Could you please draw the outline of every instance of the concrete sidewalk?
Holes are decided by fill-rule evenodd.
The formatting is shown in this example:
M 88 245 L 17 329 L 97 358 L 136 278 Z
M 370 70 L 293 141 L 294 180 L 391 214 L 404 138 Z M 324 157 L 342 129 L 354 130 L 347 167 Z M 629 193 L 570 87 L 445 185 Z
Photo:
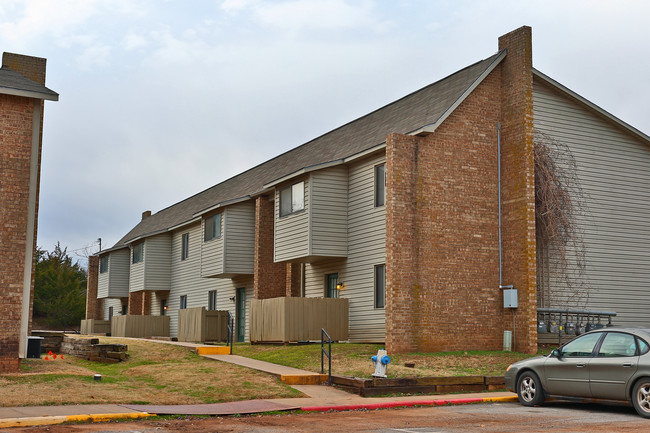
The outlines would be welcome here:
M 118 404 L 17 407 L 0 407 L 0 428 L 57 424 L 68 422 L 99 422 L 120 419 L 129 419 L 144 418 L 156 415 L 223 415 L 246 414 L 293 410 L 316 411 L 372 409 L 401 407 L 480 403 L 485 402 L 510 402 L 517 401 L 517 395 L 507 392 L 493 392 L 465 394 L 367 398 L 345 392 L 330 386 L 320 385 L 327 378 L 320 374 L 234 355 L 202 355 L 207 358 L 238 365 L 276 375 L 285 382 L 307 396 L 300 398 L 266 399 L 210 404 L 180 405 L 140 405 Z M 155 342 L 180 345 L 196 350 L 203 345 L 162 341 Z

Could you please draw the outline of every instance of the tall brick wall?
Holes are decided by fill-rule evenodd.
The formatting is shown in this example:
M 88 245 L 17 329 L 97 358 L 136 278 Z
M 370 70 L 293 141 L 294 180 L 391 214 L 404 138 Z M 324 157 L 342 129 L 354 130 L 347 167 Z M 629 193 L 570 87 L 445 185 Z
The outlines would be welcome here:
M 425 137 L 390 135 L 387 140 L 387 306 L 387 348 L 393 352 L 416 351 L 441 351 L 475 349 L 499 349 L 502 343 L 502 302 L 498 287 L 497 127 L 500 118 L 500 75 L 498 70 L 492 72 L 434 133 Z
M 500 48 L 508 49 L 507 56 L 440 126 L 433 134 L 422 137 L 393 134 L 386 138 L 386 203 L 387 255 L 386 344 L 389 352 L 501 349 L 504 330 L 512 330 L 512 311 L 503 309 L 503 297 L 499 283 L 497 124 L 502 124 L 502 148 L 504 285 L 513 284 L 519 291 L 520 307 L 517 311 L 516 350 L 532 352 L 536 351 L 535 314 L 536 308 L 535 275 L 534 178 L 532 155 L 532 67 L 530 45 L 530 28 L 525 27 L 500 38 Z
M 2 249 L 0 256 L 0 372 L 17 370 L 19 366 L 19 348 L 23 293 L 24 267 L 26 258 L 26 249 L 30 247 L 35 251 L 36 223 L 34 223 L 34 241 L 32 246 L 27 246 L 29 192 L 30 186 L 30 167 L 32 152 L 32 130 L 34 107 L 34 100 L 27 98 L 0 94 L 0 175 L 2 179 L 0 183 L 0 245 Z M 3 54 L 3 66 L 16 71 L 41 84 L 45 83 L 45 59 L 7 53 Z M 39 140 L 37 178 L 31 181 L 37 182 L 35 218 L 38 212 L 38 183 L 40 175 L 40 141 L 41 129 Z M 33 269 L 34 253 L 31 264 L 32 272 L 31 278 L 29 323 L 31 323 L 33 288 Z M 42 110 L 40 121 L 42 129 Z
M 502 107 L 502 185 L 504 285 L 512 285 L 518 290 L 519 306 L 516 312 L 516 326 L 514 330 L 516 334 L 515 349 L 519 351 L 534 353 L 537 347 L 536 310 L 537 306 L 534 168 L 533 133 L 532 31 L 530 27 L 522 27 L 499 38 L 499 49 L 507 49 L 507 55 L 501 70 L 503 83 L 501 101 Z M 513 318 L 511 310 L 504 313 L 504 322 L 510 324 L 509 329 L 513 330 Z
M 256 199 L 255 226 L 254 276 L 254 299 L 265 299 L 285 296 L 285 289 L 286 267 L 285 263 L 274 263 L 274 211 L 273 202 L 268 200 L 267 196 L 261 196 Z
M 87 285 L 86 313 L 85 318 L 90 319 L 103 320 L 103 300 L 97 299 L 99 267 L 99 256 L 89 256 L 88 266 Z

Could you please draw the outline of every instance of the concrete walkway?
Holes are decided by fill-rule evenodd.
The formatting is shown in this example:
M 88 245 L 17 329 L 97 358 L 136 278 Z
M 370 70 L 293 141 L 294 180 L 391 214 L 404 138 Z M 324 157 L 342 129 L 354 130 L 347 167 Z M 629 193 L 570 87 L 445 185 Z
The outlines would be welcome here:
M 516 395 L 508 392 L 493 392 L 468 394 L 367 398 L 345 392 L 330 386 L 320 385 L 323 379 L 320 374 L 234 355 L 203 355 L 204 357 L 222 362 L 226 362 L 276 375 L 306 396 L 301 398 L 268 399 L 209 404 L 181 405 L 139 405 L 117 404 L 16 407 L 0 407 L 0 428 L 57 424 L 68 422 L 99 422 L 117 419 L 144 418 L 155 415 L 222 415 L 247 414 L 300 409 L 310 411 L 373 409 L 397 407 L 424 406 L 492 402 L 508 402 L 517 401 Z M 197 349 L 205 345 L 155 340 L 147 340 L 167 344 L 172 344 Z

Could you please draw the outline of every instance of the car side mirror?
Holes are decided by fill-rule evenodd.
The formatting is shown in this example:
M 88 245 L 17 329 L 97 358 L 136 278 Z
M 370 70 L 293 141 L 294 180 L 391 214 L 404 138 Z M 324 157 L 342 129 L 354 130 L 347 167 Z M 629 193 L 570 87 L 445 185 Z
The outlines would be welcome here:
M 562 357 L 562 353 L 560 349 L 554 349 L 551 354 L 553 357 L 560 358 Z

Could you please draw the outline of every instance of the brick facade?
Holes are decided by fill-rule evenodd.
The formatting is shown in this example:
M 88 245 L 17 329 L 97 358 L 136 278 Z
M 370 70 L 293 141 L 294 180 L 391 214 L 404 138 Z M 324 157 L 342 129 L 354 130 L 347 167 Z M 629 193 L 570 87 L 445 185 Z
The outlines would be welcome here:
M 254 299 L 265 299 L 285 296 L 285 291 L 286 267 L 284 263 L 274 263 L 274 203 L 265 196 L 261 196 L 256 198 L 255 225 L 254 277 Z
M 39 103 L 30 98 L 1 94 L 0 99 L 0 129 L 1 133 L 0 148 L 0 175 L 2 179 L 0 186 L 0 244 L 2 248 L 0 256 L 0 372 L 13 371 L 19 368 L 19 351 L 25 271 L 25 261 L 30 259 L 26 255 L 27 250 L 35 251 L 36 229 L 36 221 L 38 210 L 38 185 L 40 173 L 40 156 L 42 129 L 42 109 L 40 119 L 41 130 L 39 130 L 36 178 L 31 178 L 31 171 L 34 112 Z M 3 67 L 19 73 L 41 84 L 45 84 L 45 59 L 7 53 L 3 54 Z M 34 210 L 33 245 L 29 245 L 28 233 L 30 186 L 36 183 L 36 206 Z M 34 274 L 33 274 L 35 254 L 32 253 L 29 315 L 26 319 L 31 323 Z M 40 100 L 41 109 L 43 104 Z
M 90 256 L 88 261 L 87 282 L 87 288 L 86 311 L 85 319 L 90 319 L 103 320 L 103 300 L 97 298 L 98 286 L 99 264 L 99 256 Z
M 505 285 L 513 285 L 518 290 L 519 306 L 516 312 L 515 342 L 514 349 L 519 351 L 534 353 L 537 349 L 536 309 L 537 305 L 536 269 L 535 204 L 534 173 L 533 120 L 532 32 L 531 27 L 522 27 L 499 38 L 499 49 L 507 49 L 508 53 L 501 70 L 502 76 L 502 179 L 503 243 L 503 279 Z M 513 323 L 512 311 L 507 311 L 503 317 L 505 323 Z M 507 329 L 514 330 L 511 324 Z
M 131 292 L 129 293 L 128 304 L 128 315 L 151 315 L 151 304 L 152 292 L 148 290 L 140 290 L 142 291 Z
M 284 296 L 291 297 L 300 297 L 301 295 L 302 263 L 286 263 L 286 292 Z
M 536 336 L 533 332 L 536 304 L 535 281 L 534 178 L 532 159 L 532 69 L 523 67 L 530 58 L 530 29 L 525 27 L 507 35 L 502 47 L 508 49 L 508 55 L 432 134 L 420 137 L 392 134 L 386 139 L 386 345 L 389 352 L 466 350 L 471 349 L 498 349 L 502 347 L 504 329 L 512 329 L 512 313 L 504 310 L 499 278 L 497 142 L 497 124 L 502 123 L 504 149 L 501 165 L 508 166 L 504 173 L 504 231 L 504 284 L 513 284 L 520 292 L 520 307 L 517 313 L 517 351 L 535 351 Z M 530 80 L 530 100 L 524 88 Z M 528 142 L 528 121 L 531 126 Z

